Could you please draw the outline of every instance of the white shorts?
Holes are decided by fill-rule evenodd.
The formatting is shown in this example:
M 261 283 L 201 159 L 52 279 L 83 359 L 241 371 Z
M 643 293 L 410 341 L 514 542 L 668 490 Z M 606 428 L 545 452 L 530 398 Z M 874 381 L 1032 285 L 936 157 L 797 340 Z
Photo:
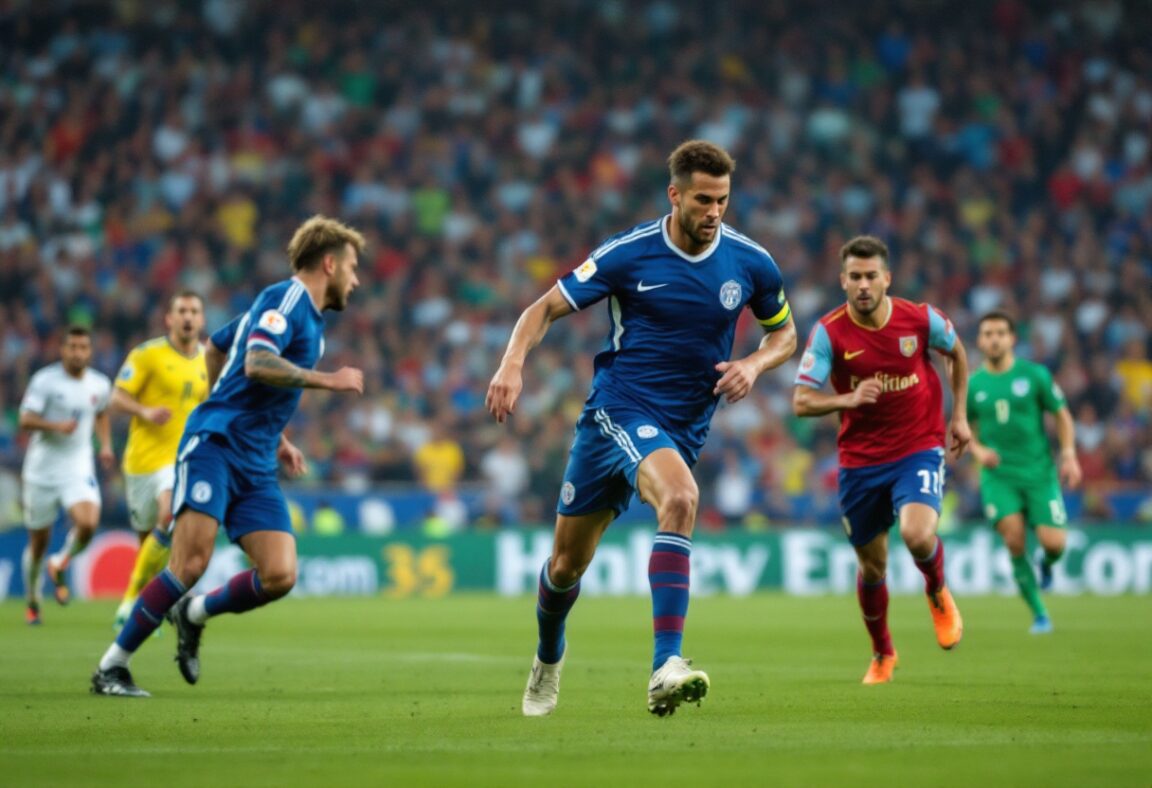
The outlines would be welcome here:
M 49 527 L 54 523 L 61 509 L 68 510 L 78 503 L 87 502 L 95 503 L 99 507 L 102 501 L 99 485 L 94 477 L 76 479 L 68 479 L 52 484 L 24 482 L 22 498 L 25 527 L 31 530 L 37 530 Z
M 133 529 L 141 533 L 147 533 L 157 524 L 158 510 L 157 500 L 161 493 L 173 490 L 175 475 L 175 466 L 171 465 L 149 474 L 125 474 L 126 497 L 130 516 L 130 522 Z

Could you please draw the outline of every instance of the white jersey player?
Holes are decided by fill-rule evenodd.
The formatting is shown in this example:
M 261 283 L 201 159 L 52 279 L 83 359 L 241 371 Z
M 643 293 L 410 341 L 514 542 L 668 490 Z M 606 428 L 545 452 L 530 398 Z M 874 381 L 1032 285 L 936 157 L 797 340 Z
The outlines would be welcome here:
M 43 368 L 32 376 L 20 406 L 19 427 L 32 433 L 22 472 L 24 518 L 30 541 L 23 554 L 22 569 L 28 603 L 26 617 L 29 624 L 40 624 L 40 567 L 50 542 L 51 528 L 62 508 L 68 515 L 72 524 L 61 550 L 47 559 L 47 570 L 55 585 L 55 599 L 65 605 L 71 596 L 64 575 L 71 558 L 83 550 L 96 530 L 100 517 L 101 497 L 95 474 L 93 434 L 99 442 L 99 459 L 106 470 L 114 465 L 107 408 L 112 386 L 108 376 L 88 367 L 93 350 L 89 330 L 74 326 L 66 331 L 61 343 L 61 362 Z

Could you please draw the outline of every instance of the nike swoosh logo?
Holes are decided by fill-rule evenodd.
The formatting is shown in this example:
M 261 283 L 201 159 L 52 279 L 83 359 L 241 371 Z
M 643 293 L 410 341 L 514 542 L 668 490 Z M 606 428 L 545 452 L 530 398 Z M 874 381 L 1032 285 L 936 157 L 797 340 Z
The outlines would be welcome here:
M 637 286 L 637 292 L 644 292 L 667 286 L 667 283 L 652 285 L 645 286 L 642 279 Z
M 862 349 L 863 350 L 851 351 L 845 351 L 843 355 L 845 360 L 850 360 L 862 354 L 866 350 Z

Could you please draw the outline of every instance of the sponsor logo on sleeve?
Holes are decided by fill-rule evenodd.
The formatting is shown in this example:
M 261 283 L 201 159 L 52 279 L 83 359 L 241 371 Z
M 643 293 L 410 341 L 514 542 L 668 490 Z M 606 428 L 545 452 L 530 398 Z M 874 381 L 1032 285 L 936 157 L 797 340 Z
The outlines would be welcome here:
M 134 370 L 132 366 L 125 365 L 121 370 L 118 377 L 121 380 L 126 381 L 131 379 L 134 374 Z
M 284 333 L 287 328 L 287 321 L 284 315 L 277 310 L 267 310 L 261 316 L 258 322 L 258 326 L 262 329 L 274 335 L 279 335 Z
M 206 503 L 212 498 L 212 486 L 206 481 L 201 480 L 196 482 L 192 487 L 190 497 L 194 502 L 202 504 Z
M 799 369 L 800 371 L 805 373 L 811 371 L 815 365 L 815 355 L 810 351 L 806 351 L 802 357 Z
M 562 486 L 561 491 L 561 500 L 564 505 L 570 505 L 574 500 L 576 491 L 574 486 L 570 481 L 565 481 Z
M 639 438 L 644 439 L 649 439 L 655 437 L 659 434 L 659 430 L 655 426 L 646 424 L 637 428 L 636 433 Z
M 594 260 L 589 258 L 576 268 L 574 272 L 577 281 L 583 283 L 588 281 L 594 276 L 597 271 L 597 266 Z

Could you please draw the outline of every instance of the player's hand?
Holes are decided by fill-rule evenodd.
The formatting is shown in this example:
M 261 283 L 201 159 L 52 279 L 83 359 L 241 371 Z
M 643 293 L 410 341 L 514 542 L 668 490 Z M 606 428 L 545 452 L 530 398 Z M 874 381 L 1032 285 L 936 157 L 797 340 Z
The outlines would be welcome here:
M 502 364 L 491 381 L 485 399 L 485 406 L 489 413 L 494 416 L 498 423 L 504 423 L 507 417 L 514 412 L 515 406 L 523 386 L 521 371 L 519 367 L 509 366 Z
M 144 408 L 141 414 L 145 420 L 155 425 L 160 426 L 164 425 L 170 420 L 172 413 L 169 408 L 160 406 L 148 407 Z
M 277 459 L 281 466 L 289 476 L 294 478 L 302 476 L 307 473 L 308 467 L 302 451 L 286 439 L 282 439 L 277 449 Z
M 68 420 L 57 422 L 56 428 L 58 433 L 65 436 L 69 436 L 73 434 L 78 425 L 78 419 L 68 419 Z
M 998 453 L 994 449 L 988 448 L 982 448 L 978 450 L 973 447 L 973 456 L 981 466 L 991 469 L 997 468 L 1000 464 L 1001 459 Z
M 106 471 L 111 470 L 115 467 L 116 457 L 111 447 L 102 447 L 98 454 L 98 458 L 101 465 Z
M 966 417 L 956 418 L 954 416 L 950 423 L 949 431 L 950 439 L 950 449 L 953 459 L 957 459 L 961 457 L 967 449 L 971 441 L 972 436 L 970 428 Z
M 363 394 L 364 388 L 364 379 L 362 370 L 351 367 L 343 367 L 330 374 L 328 388 L 333 391 L 342 392 L 352 392 L 358 394 Z
M 714 396 L 725 395 L 728 403 L 735 403 L 748 395 L 756 379 L 756 374 L 749 364 L 742 360 L 721 362 L 715 365 L 716 370 L 721 376 L 713 391 Z
M 860 382 L 851 394 L 850 407 L 857 408 L 863 405 L 875 404 L 878 400 L 882 392 L 883 388 L 879 380 L 875 378 L 869 378 Z
M 1075 451 L 1062 452 L 1059 467 L 1059 476 L 1061 483 L 1069 489 L 1077 489 L 1083 478 L 1082 470 Z

